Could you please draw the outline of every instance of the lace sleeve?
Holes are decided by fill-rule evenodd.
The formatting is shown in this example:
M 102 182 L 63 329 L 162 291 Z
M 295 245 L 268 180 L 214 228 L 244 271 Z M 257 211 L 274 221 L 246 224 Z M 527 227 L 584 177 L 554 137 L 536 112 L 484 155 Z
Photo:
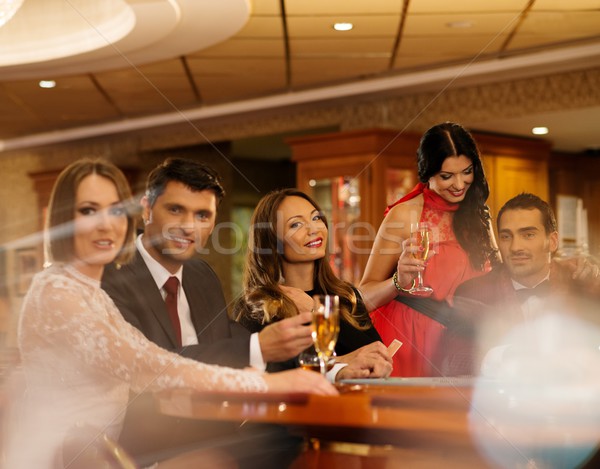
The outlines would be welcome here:
M 43 347 L 57 348 L 71 354 L 79 364 L 107 374 L 128 383 L 133 391 L 154 391 L 176 387 L 188 387 L 200 390 L 243 390 L 266 391 L 266 383 L 259 373 L 203 364 L 166 351 L 145 338 L 143 334 L 124 320 L 107 294 L 97 287 L 90 292 L 82 291 L 81 285 L 64 277 L 58 277 L 47 283 L 36 286 L 36 293 L 25 303 L 21 338 L 32 337 Z

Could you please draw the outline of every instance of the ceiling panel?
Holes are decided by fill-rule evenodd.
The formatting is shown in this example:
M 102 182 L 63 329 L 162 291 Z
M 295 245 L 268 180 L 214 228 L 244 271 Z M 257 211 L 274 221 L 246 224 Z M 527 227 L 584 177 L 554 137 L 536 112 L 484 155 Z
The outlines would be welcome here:
M 332 39 L 318 39 L 302 38 L 290 40 L 290 48 L 292 57 L 297 58 L 324 56 L 329 56 L 333 55 L 343 57 L 348 57 L 358 55 L 368 56 L 389 57 L 394 44 L 395 36 L 381 38 L 359 38 L 359 37 Z
M 496 34 L 506 34 L 516 27 L 520 15 L 516 13 L 496 13 L 492 14 L 448 14 L 408 15 L 403 33 L 407 36 L 455 36 L 486 35 L 491 38 Z M 472 27 L 450 27 L 449 25 L 457 22 L 460 24 L 464 22 L 470 23 Z
M 572 11 L 577 10 L 596 10 L 600 9 L 600 0 L 571 0 L 567 1 L 563 0 L 536 0 L 532 8 L 533 11 L 542 10 L 568 10 Z
M 7 92 L 15 96 L 28 108 L 32 110 L 51 127 L 62 127 L 66 124 L 82 124 L 87 122 L 98 121 L 120 117 L 117 111 L 98 90 L 89 76 L 77 76 L 73 77 L 64 77 L 59 80 L 56 87 L 52 89 L 44 89 L 39 87 L 37 81 L 8 82 L 3 84 Z
M 38 130 L 43 128 L 44 122 L 37 117 L 35 113 L 30 111 L 28 107 L 21 105 L 18 99 L 11 96 L 1 84 L 0 86 L 0 121 L 2 124 L 2 135 L 13 136 L 17 136 L 23 131 Z
M 278 38 L 283 37 L 283 28 L 280 16 L 251 16 L 245 26 L 233 37 L 236 38 Z
M 462 0 L 458 1 L 438 0 L 414 0 L 409 3 L 409 13 L 442 13 L 454 14 L 460 12 L 486 12 L 490 13 L 497 12 L 519 12 L 525 9 L 530 0 L 491 0 L 486 1 L 478 0 Z
M 286 86 L 286 78 L 285 65 L 283 61 L 274 59 L 209 59 L 190 58 L 188 64 L 195 81 L 200 91 L 204 103 L 213 103 L 236 99 L 243 99 L 263 95 L 271 91 L 282 92 Z
M 280 4 L 279 0 L 250 0 L 251 8 L 251 14 L 256 15 L 280 15 Z
M 272 58 L 276 57 L 283 58 L 285 54 L 284 42 L 283 39 L 271 39 L 253 38 L 243 39 L 235 38 L 230 40 L 190 55 L 189 57 L 201 58 L 218 57 L 243 57 Z
M 353 30 L 340 32 L 333 29 L 333 24 L 341 19 L 335 16 L 293 17 L 288 17 L 288 30 L 291 38 L 317 38 L 372 37 L 393 36 L 397 34 L 400 18 L 399 14 L 384 15 L 356 16 L 349 15 L 344 17 L 344 21 L 354 23 Z
M 119 71 L 95 74 L 96 79 L 102 88 L 110 97 L 120 111 L 126 114 L 136 114 L 144 112 L 165 112 L 181 106 L 189 106 L 198 102 L 185 72 L 182 62 L 178 59 L 139 67 L 133 67 Z
M 291 61 L 292 75 L 292 86 L 299 87 L 323 83 L 328 83 L 380 73 L 386 70 L 389 62 L 388 58 L 366 58 L 344 59 L 330 58 L 332 59 L 295 59 Z
M 319 15 L 336 15 L 340 21 L 344 15 L 352 15 L 356 14 L 369 15 L 385 13 L 400 13 L 404 2 L 403 0 L 326 0 L 285 0 L 286 12 L 289 16 L 300 15 L 306 15 L 310 16 Z
M 527 15 L 519 29 L 519 34 L 550 34 L 554 33 L 562 35 L 568 35 L 573 38 L 593 36 L 600 36 L 600 8 L 598 11 L 578 12 L 532 12 Z
M 547 48 L 554 46 L 558 47 L 569 41 L 575 40 L 572 34 L 564 34 L 564 35 L 552 33 L 553 34 L 519 34 L 512 38 L 505 50 L 510 51 L 525 50 L 529 48 L 538 48 L 542 47 Z
M 470 36 L 438 37 L 404 37 L 401 42 L 399 47 L 398 56 L 417 56 L 421 55 L 429 57 L 442 57 L 447 56 L 458 57 L 462 57 L 469 60 L 480 54 L 490 54 L 498 52 L 503 43 L 506 39 L 508 35 L 496 35 L 491 37 L 488 35 L 468 35 Z

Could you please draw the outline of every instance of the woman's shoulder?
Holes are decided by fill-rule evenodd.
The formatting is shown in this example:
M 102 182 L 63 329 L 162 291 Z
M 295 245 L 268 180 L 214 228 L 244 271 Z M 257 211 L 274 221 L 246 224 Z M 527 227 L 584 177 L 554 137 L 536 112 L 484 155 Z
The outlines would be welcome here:
M 35 274 L 29 288 L 29 292 L 46 292 L 54 290 L 69 290 L 81 288 L 80 282 L 76 279 L 68 275 L 62 266 L 52 265 Z
M 424 198 L 422 194 L 420 194 L 409 200 L 402 202 L 398 203 L 391 207 L 386 217 L 386 219 L 394 221 L 401 220 L 413 216 L 415 212 L 421 213 L 424 203 Z

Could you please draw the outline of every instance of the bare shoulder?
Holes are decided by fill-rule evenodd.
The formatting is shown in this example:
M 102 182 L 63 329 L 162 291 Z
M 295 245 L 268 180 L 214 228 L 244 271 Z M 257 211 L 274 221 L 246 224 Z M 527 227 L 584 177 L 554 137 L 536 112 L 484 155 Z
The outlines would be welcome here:
M 392 223 L 410 226 L 410 223 L 413 223 L 419 220 L 423 207 L 424 200 L 422 195 L 418 195 L 418 196 L 410 200 L 400 203 L 393 207 L 384 219 L 384 223 L 388 224 Z

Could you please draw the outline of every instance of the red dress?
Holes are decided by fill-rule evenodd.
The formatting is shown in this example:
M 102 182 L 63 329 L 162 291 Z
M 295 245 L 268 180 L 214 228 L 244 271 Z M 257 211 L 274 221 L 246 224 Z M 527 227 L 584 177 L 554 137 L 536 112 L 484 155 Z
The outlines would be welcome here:
M 485 273 L 472 267 L 467 254 L 457 241 L 452 228 L 453 215 L 460 205 L 447 202 L 436 193 L 420 183 L 413 191 L 389 207 L 386 213 L 394 206 L 411 199 L 422 193 L 424 197 L 424 203 L 420 221 L 429 222 L 432 227 L 432 237 L 436 254 L 431 257 L 423 274 L 424 284 L 433 288 L 432 300 L 451 300 L 455 290 L 461 283 Z M 400 302 L 394 300 L 372 312 L 372 321 L 386 346 L 395 338 L 404 343 L 393 358 L 394 364 L 392 376 L 404 376 L 411 377 L 440 375 L 434 363 L 445 327 L 436 321 Z

